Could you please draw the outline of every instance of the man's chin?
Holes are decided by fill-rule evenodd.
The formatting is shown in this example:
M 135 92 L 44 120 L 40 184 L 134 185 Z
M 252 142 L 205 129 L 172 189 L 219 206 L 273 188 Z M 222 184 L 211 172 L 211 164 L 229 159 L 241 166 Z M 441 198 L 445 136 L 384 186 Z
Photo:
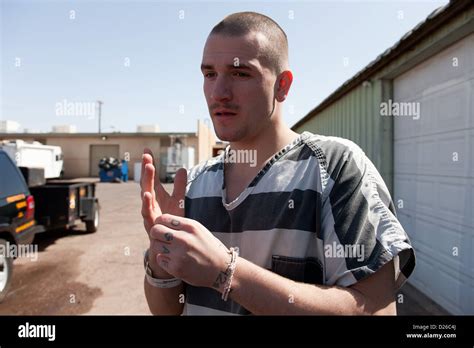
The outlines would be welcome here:
M 237 133 L 236 132 L 220 131 L 215 129 L 216 134 L 218 138 L 222 141 L 231 142 L 237 142 L 242 140 L 245 136 L 245 134 Z

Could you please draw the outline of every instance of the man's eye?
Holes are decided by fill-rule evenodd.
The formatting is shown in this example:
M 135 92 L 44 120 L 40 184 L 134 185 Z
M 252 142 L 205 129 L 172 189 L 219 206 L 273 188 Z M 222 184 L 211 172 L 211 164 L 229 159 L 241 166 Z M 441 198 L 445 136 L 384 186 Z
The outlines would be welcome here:
M 234 76 L 243 77 L 248 77 L 251 75 L 241 72 L 234 72 L 233 76 L 234 74 Z
M 216 74 L 212 72 L 208 72 L 204 74 L 204 77 L 208 78 L 216 76 L 214 75 Z

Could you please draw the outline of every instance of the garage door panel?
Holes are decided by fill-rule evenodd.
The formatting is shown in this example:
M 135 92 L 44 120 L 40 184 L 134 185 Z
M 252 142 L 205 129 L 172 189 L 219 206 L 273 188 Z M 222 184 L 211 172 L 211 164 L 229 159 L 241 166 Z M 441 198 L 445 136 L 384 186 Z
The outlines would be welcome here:
M 410 282 L 418 288 L 423 290 L 423 292 L 428 296 L 433 297 L 436 295 L 433 291 L 433 280 L 431 279 L 433 274 L 436 274 L 436 270 L 433 263 L 427 262 L 423 262 L 423 260 L 427 260 L 430 256 L 424 254 L 423 250 L 417 250 L 417 257 L 418 261 L 413 273 L 412 278 Z
M 413 276 L 414 276 L 413 285 L 422 290 L 427 295 L 431 297 L 435 297 L 440 305 L 451 312 L 461 312 L 469 309 L 471 304 L 471 295 L 468 291 L 472 283 L 472 278 L 466 276 L 465 274 L 455 270 L 447 265 L 442 258 L 434 258 L 430 250 L 425 249 L 417 254 L 419 263 L 415 269 Z
M 396 141 L 394 145 L 396 146 L 398 156 L 394 157 L 394 173 L 399 174 L 408 173 L 412 173 L 414 168 L 416 164 L 416 158 L 410 156 L 410 152 L 412 152 L 414 147 L 414 139 L 403 139 L 405 140 Z
M 471 248 L 469 253 L 470 259 L 471 270 L 470 274 L 472 274 L 474 275 L 474 253 L 473 255 L 472 250 L 474 250 L 474 236 L 471 236 Z M 473 287 L 474 289 L 474 277 L 473 277 L 472 281 Z
M 401 174 L 396 178 L 394 182 L 397 187 L 400 187 L 400 190 L 394 194 L 394 202 L 398 213 L 414 211 L 416 207 L 416 203 L 411 199 L 413 190 L 415 190 L 415 182 L 410 175 L 405 175 Z M 403 206 L 399 208 L 399 202 L 401 199 Z
M 395 142 L 394 174 L 411 174 L 441 176 L 453 176 L 462 178 L 467 176 L 471 176 L 473 172 L 474 142 L 473 129 L 465 129 L 465 130 L 444 134 L 439 134 L 400 140 Z M 416 157 L 412 155 L 416 151 Z
M 438 101 L 436 103 L 438 111 L 433 114 L 437 117 L 434 124 L 436 127 L 436 131 L 448 132 L 449 131 L 470 128 L 471 118 L 469 117 L 471 84 L 469 80 L 465 82 L 451 86 L 437 94 L 433 97 Z
M 473 50 L 474 44 L 474 34 L 472 34 L 462 40 L 439 53 L 428 61 L 413 68 L 404 74 L 402 79 L 397 79 L 399 89 L 393 92 L 396 100 L 404 100 L 415 94 L 419 94 L 426 90 L 450 80 L 464 79 L 467 73 L 472 75 L 474 68 Z M 457 60 L 457 66 L 455 64 Z M 424 78 L 419 78 L 421 76 Z
M 437 142 L 436 144 L 435 139 L 430 137 L 431 138 L 417 138 L 411 153 L 416 153 L 417 159 L 415 167 L 416 169 L 415 174 L 422 174 L 433 173 L 435 168 L 437 167 L 436 158 Z
M 471 178 L 474 174 L 474 131 L 470 131 L 472 132 L 469 132 L 469 145 L 467 157 L 470 164 L 470 172 Z M 474 111 L 474 106 L 473 107 L 473 113 Z M 474 105 L 474 100 L 473 99 L 473 103 Z M 474 120 L 474 115 L 473 118 Z
M 454 223 L 458 223 L 469 227 L 474 228 L 474 221 L 472 215 L 472 185 L 466 180 L 464 186 L 458 182 L 456 183 L 439 183 L 438 187 L 439 193 L 439 208 L 444 214 L 445 220 Z
M 459 177 L 468 177 L 470 173 L 469 152 L 470 154 L 470 138 L 468 133 L 473 131 L 471 130 L 467 130 L 439 136 L 438 138 L 437 155 L 433 158 L 437 159 L 438 164 L 436 174 Z
M 458 225 L 467 228 L 474 228 L 474 220 L 472 212 L 472 197 L 473 193 L 472 180 L 465 180 L 464 184 L 450 178 L 445 178 L 441 181 L 436 181 L 428 179 L 418 178 L 415 186 L 416 195 L 411 194 L 403 202 L 410 207 L 414 206 L 413 215 L 422 217 L 425 216 L 433 219 L 434 223 L 439 223 L 444 222 L 453 225 Z
M 399 221 L 402 225 L 409 236 L 412 243 L 416 241 L 420 238 L 417 233 L 417 231 L 414 227 L 414 222 L 413 215 L 411 215 L 409 210 L 399 210 L 397 213 L 397 217 Z
M 443 178 L 436 180 L 427 176 L 419 176 L 410 180 L 409 175 L 401 175 L 394 180 L 395 187 L 401 188 L 394 195 L 394 201 L 397 208 L 397 214 L 399 217 L 403 214 L 415 216 L 428 217 L 437 223 L 444 222 L 448 224 L 457 225 L 467 228 L 474 229 L 473 203 L 474 183 L 474 179 L 467 179 L 460 181 L 455 178 Z M 400 199 L 403 203 L 403 207 L 399 208 L 398 206 Z M 412 229 L 409 230 L 413 233 Z
M 419 65 L 394 80 L 394 102 L 420 102 L 421 115 L 419 120 L 399 116 L 394 118 L 394 197 L 403 199 L 405 209 L 397 209 L 400 221 L 407 230 L 418 257 L 414 274 L 409 281 L 453 314 L 474 314 L 474 123 L 474 38 L 473 34 Z M 459 63 L 455 68 L 452 63 L 454 56 Z
M 416 212 L 429 215 L 433 215 L 437 208 L 436 203 L 436 198 L 437 194 L 435 185 L 437 184 L 432 180 L 425 178 L 418 179 L 415 187 L 416 191 L 415 199 L 416 201 Z
M 437 132 L 437 125 L 436 112 L 440 107 L 440 103 L 437 95 L 429 95 L 423 96 L 417 100 L 420 104 L 420 118 L 417 120 L 413 120 L 418 124 L 413 128 L 413 132 L 412 136 L 417 137 L 424 135 L 432 134 Z
M 416 135 L 420 131 L 415 127 L 419 127 L 419 120 L 414 120 L 413 118 L 405 117 L 399 117 L 394 124 L 394 140 L 396 141 L 400 139 L 407 139 L 411 138 Z M 420 109 L 421 111 L 421 106 Z
M 431 237 L 436 238 L 441 246 L 431 244 L 433 250 L 437 252 L 437 256 L 441 262 L 442 262 L 454 273 L 460 272 L 466 275 L 469 275 L 472 268 L 471 261 L 469 258 L 470 251 L 469 247 L 470 247 L 469 243 L 465 243 L 471 238 L 465 235 L 462 231 L 456 230 L 456 226 L 447 226 L 444 224 L 437 224 L 436 226 L 432 225 L 431 227 L 433 231 Z
M 442 252 L 442 246 L 438 245 L 438 241 L 435 239 L 437 234 L 437 226 L 433 224 L 431 220 L 429 214 L 428 216 L 418 213 L 417 218 L 415 224 L 415 229 L 425 231 L 419 240 L 420 243 L 424 243 L 429 248 L 432 253 L 438 252 Z

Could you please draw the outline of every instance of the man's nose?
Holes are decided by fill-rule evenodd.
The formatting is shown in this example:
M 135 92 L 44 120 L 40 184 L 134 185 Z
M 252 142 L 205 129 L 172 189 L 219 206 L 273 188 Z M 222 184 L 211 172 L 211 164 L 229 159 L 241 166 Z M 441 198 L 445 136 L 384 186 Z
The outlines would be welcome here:
M 215 81 L 213 90 L 212 91 L 211 98 L 217 101 L 227 100 L 231 100 L 232 98 L 232 94 L 229 82 L 225 76 L 221 76 L 223 77 L 217 77 L 216 81 Z

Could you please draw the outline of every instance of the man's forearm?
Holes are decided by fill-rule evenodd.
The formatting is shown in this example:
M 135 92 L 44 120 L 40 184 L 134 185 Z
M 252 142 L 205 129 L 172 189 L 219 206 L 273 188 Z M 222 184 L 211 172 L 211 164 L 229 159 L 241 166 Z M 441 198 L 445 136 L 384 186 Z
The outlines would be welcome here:
M 230 298 L 243 306 L 253 314 L 264 315 L 348 315 L 381 314 L 395 314 L 392 307 L 380 310 L 360 292 L 352 288 L 330 287 L 310 284 L 298 283 L 269 271 L 239 257 L 233 279 Z

